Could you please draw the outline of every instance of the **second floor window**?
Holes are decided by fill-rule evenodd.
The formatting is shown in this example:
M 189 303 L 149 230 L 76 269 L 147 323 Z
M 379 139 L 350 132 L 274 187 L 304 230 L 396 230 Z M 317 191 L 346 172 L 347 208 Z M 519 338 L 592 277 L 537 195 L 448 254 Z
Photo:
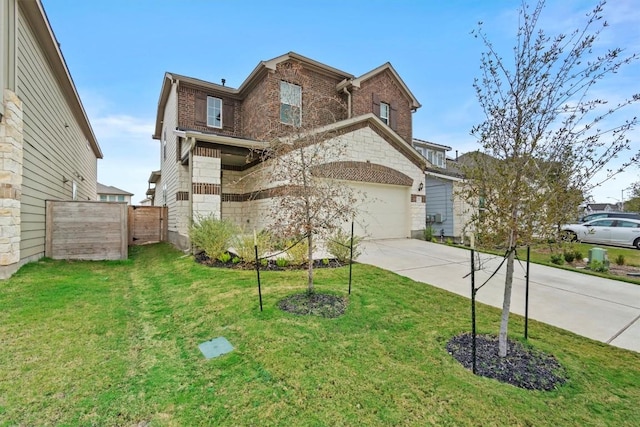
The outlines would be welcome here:
M 380 118 L 385 124 L 389 125 L 390 109 L 390 105 L 386 103 L 382 102 L 380 104 Z
M 280 83 L 280 119 L 281 123 L 297 126 L 301 126 L 302 90 L 300 86 L 282 81 Z
M 222 100 L 218 98 L 207 96 L 207 126 L 211 127 L 220 128 L 222 127 Z
M 427 160 L 435 166 L 442 168 L 446 168 L 445 157 L 443 152 L 436 151 L 428 149 L 426 149 L 426 156 Z

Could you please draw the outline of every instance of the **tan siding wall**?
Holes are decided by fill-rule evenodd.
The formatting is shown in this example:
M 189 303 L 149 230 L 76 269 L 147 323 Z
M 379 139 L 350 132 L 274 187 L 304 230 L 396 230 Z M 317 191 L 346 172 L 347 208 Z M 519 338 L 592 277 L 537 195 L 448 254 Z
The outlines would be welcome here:
M 24 150 L 23 171 L 24 175 L 21 219 L 23 226 L 28 230 L 22 234 L 21 249 L 21 257 L 23 261 L 40 257 L 44 254 L 45 221 L 45 199 L 71 200 L 72 196 L 72 180 L 77 182 L 78 200 L 95 200 L 96 192 L 97 160 L 68 105 L 48 64 L 48 60 L 38 45 L 31 28 L 19 12 L 18 27 L 18 44 L 16 93 L 23 102 L 24 112 Z M 70 181 L 63 183 L 63 177 Z M 84 178 L 83 182 L 78 175 Z
M 167 188 L 166 193 L 166 205 L 168 208 L 168 221 L 167 225 L 169 233 L 178 233 L 183 226 L 183 219 L 179 215 L 183 214 L 183 209 L 178 209 L 179 204 L 176 200 L 176 193 L 179 191 L 188 191 L 188 184 L 186 179 L 179 180 L 181 169 L 186 169 L 177 160 L 176 149 L 177 151 L 177 138 L 173 132 L 177 126 L 177 97 L 176 90 L 177 84 L 173 83 L 163 116 L 163 128 L 161 133 L 160 148 L 161 174 L 161 180 L 156 187 L 156 205 L 162 205 L 163 201 L 163 187 L 166 183 Z M 166 157 L 163 148 L 163 140 L 166 134 Z M 188 144 L 185 140 L 184 144 Z

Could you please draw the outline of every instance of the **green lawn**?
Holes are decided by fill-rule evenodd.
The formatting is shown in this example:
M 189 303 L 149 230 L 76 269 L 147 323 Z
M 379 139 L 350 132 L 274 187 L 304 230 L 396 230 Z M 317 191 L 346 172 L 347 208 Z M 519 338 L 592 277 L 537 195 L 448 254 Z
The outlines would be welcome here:
M 264 311 L 259 311 L 255 272 L 214 269 L 198 265 L 165 244 L 132 248 L 129 262 L 65 262 L 45 260 L 24 266 L 13 278 L 0 283 L 0 425 L 107 425 L 324 426 L 427 425 L 640 426 L 640 354 L 585 339 L 538 322 L 530 322 L 530 344 L 555 355 L 568 371 L 569 382 L 553 392 L 528 391 L 471 374 L 449 355 L 444 346 L 452 336 L 470 330 L 470 303 L 465 299 L 370 266 L 355 265 L 353 288 L 346 314 L 338 319 L 293 316 L 276 308 L 278 299 L 305 288 L 305 272 L 262 272 Z M 317 270 L 317 290 L 341 294 L 347 292 L 348 268 Z M 233 353 L 206 361 L 197 347 L 200 342 L 223 335 L 235 346 Z M 499 310 L 479 306 L 479 331 L 495 333 L 499 328 Z M 510 327 L 514 338 L 520 337 L 524 320 L 514 315 Z
M 624 259 L 624 265 L 640 267 L 640 250 L 618 247 L 581 243 L 575 243 L 567 244 L 567 250 L 576 251 L 580 252 L 586 259 L 589 255 L 589 250 L 593 248 L 598 247 L 605 249 L 611 266 L 615 266 L 617 257 L 622 255 Z M 640 277 L 622 276 L 617 276 L 606 273 L 598 273 L 583 269 L 576 269 L 566 263 L 560 266 L 551 263 L 549 246 L 543 244 L 531 248 L 531 262 L 578 271 L 589 274 L 621 280 L 632 283 L 640 284 Z M 526 259 L 526 249 L 523 248 L 519 250 L 519 255 L 522 260 Z

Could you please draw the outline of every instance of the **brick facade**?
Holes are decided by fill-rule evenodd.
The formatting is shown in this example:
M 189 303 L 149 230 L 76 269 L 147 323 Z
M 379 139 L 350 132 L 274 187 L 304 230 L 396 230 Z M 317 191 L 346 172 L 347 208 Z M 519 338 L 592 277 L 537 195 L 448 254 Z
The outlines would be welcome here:
M 352 102 L 353 106 L 353 116 L 357 116 L 373 112 L 373 96 L 376 94 L 380 102 L 386 103 L 392 106 L 397 105 L 397 124 L 395 132 L 411 145 L 412 139 L 412 111 L 409 99 L 397 82 L 390 71 L 386 70 L 362 82 L 360 89 L 353 90 Z
M 285 81 L 302 87 L 302 123 L 305 128 L 327 125 L 348 118 L 347 95 L 335 88 L 342 80 L 305 67 L 298 61 L 290 60 L 277 64 L 275 71 L 266 72 L 263 77 L 254 83 L 251 89 L 245 95 L 234 97 L 224 91 L 184 84 L 178 85 L 178 128 L 257 140 L 268 139 L 274 132 L 280 135 L 290 132 L 294 128 L 280 123 L 280 82 Z M 395 107 L 397 116 L 397 123 L 394 130 L 406 141 L 412 143 L 412 112 L 410 99 L 388 69 L 363 81 L 360 88 L 352 88 L 352 117 L 374 112 L 372 98 L 375 94 L 379 100 Z M 209 127 L 201 121 L 197 121 L 197 98 L 204 99 L 208 96 L 212 96 L 223 100 L 224 107 L 222 128 Z M 231 123 L 227 118 L 229 110 L 233 110 Z M 323 113 L 311 116 L 312 112 Z

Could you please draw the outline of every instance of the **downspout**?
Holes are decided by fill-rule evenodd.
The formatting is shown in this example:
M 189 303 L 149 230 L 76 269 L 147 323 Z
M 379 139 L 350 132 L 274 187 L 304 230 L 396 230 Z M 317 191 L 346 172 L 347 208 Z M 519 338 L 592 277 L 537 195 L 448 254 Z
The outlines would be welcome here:
M 189 173 L 188 171 L 189 179 L 188 181 L 189 185 L 188 194 L 189 204 L 188 202 L 189 210 L 189 227 L 193 226 L 193 157 L 194 159 L 193 152 L 195 148 L 196 140 L 194 137 L 188 137 L 189 145 Z M 191 251 L 193 254 L 193 246 L 190 241 L 191 247 Z
M 347 88 L 346 85 L 343 89 L 343 91 L 347 96 L 347 116 L 348 120 L 352 115 L 351 94 Z

